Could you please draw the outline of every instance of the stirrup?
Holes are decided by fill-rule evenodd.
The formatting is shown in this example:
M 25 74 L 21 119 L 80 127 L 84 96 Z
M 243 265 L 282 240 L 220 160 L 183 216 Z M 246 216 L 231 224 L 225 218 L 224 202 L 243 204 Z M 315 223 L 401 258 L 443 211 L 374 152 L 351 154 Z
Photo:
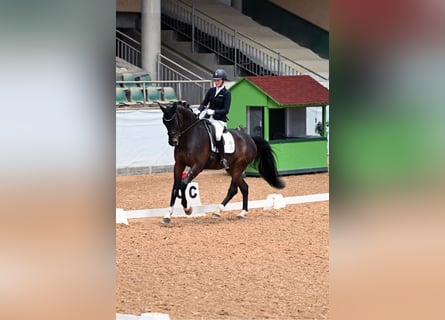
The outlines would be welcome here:
M 223 158 L 224 159 L 221 159 L 220 163 L 222 168 L 224 169 L 228 169 L 229 167 L 227 160 Z

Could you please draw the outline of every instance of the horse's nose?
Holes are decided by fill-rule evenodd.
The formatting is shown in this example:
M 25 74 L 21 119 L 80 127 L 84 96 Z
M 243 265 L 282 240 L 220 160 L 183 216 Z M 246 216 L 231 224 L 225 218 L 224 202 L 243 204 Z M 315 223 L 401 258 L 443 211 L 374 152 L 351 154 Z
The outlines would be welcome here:
M 177 146 L 178 144 L 178 140 L 175 138 L 171 138 L 173 139 L 169 139 L 169 141 L 168 141 L 171 146 Z

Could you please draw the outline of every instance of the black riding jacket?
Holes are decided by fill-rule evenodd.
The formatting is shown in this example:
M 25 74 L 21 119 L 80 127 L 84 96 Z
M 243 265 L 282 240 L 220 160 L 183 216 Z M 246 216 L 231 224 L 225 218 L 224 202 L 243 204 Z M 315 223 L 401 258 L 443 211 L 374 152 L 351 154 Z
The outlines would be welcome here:
M 213 115 L 214 119 L 223 121 L 227 123 L 227 115 L 229 111 L 231 102 L 231 95 L 230 91 L 225 88 L 226 87 L 222 88 L 220 92 L 215 96 L 216 91 L 216 87 L 213 87 L 208 90 L 204 99 L 201 103 L 198 109 L 200 111 L 204 110 L 205 106 L 209 105 L 209 109 L 215 110 L 215 114 Z

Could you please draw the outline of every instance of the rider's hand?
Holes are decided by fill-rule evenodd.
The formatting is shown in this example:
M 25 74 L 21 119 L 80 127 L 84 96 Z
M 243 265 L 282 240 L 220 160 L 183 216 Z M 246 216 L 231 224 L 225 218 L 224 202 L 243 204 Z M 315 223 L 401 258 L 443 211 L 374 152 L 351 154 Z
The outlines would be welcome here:
M 206 113 L 206 110 L 202 111 L 199 115 L 199 119 L 201 120 L 205 117 Z
M 215 111 L 212 109 L 207 109 L 207 115 L 214 115 Z

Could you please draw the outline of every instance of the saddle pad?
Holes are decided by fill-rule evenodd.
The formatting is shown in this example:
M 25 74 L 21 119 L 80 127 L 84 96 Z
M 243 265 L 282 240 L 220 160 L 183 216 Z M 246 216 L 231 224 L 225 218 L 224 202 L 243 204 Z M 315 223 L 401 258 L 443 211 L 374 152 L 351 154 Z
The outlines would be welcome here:
M 230 154 L 235 152 L 235 144 L 234 139 L 232 135 L 228 130 L 227 132 L 223 133 L 224 145 L 224 151 L 226 154 Z M 213 152 L 218 152 L 217 148 L 216 147 L 213 142 L 213 139 L 211 139 L 211 148 Z
M 231 133 L 229 132 L 225 132 L 227 133 L 223 133 L 224 145 L 225 153 L 229 154 L 230 153 L 234 153 L 235 151 L 235 144 L 234 139 Z

